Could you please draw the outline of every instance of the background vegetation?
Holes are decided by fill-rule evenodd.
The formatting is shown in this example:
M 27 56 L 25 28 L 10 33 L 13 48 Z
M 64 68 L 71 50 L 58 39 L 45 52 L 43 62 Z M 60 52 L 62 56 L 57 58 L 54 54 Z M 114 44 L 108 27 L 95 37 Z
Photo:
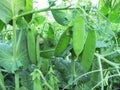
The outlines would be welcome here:
M 0 0 L 0 90 L 119 90 L 120 88 L 120 70 L 119 72 L 120 66 L 120 30 L 119 32 L 120 26 L 119 27 L 120 19 L 120 0 L 99 0 L 98 6 L 94 6 L 90 0 L 78 0 L 76 4 L 72 3 L 75 0 L 64 0 L 58 4 L 56 0 L 48 0 L 49 6 L 45 8 L 39 9 L 33 9 L 33 0 Z M 52 13 L 54 20 L 51 21 L 48 17 L 48 12 Z

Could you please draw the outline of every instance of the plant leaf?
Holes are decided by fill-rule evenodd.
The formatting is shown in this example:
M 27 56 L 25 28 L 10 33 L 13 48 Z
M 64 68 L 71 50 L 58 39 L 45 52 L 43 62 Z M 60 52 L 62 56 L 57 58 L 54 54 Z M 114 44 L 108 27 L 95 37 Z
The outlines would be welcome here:
M 0 66 L 1 66 L 7 70 L 9 72 L 13 72 L 19 69 L 22 65 L 20 61 L 18 61 L 18 57 L 15 61 L 13 57 L 12 47 L 11 46 L 4 43 L 0 43 Z
M 67 26 L 70 21 L 70 17 L 71 15 L 67 13 L 62 11 L 63 10 L 52 10 L 52 12 L 53 16 L 57 23 L 58 23 L 64 26 L 65 26 L 66 24 Z
M 0 18 L 3 22 L 7 24 L 11 19 L 13 17 L 11 4 L 11 0 L 10 1 L 8 0 L 0 0 Z
M 4 24 L 0 19 L 0 31 L 2 31 L 4 26 Z
M 84 50 L 82 56 L 82 60 L 81 64 L 85 72 L 89 70 L 91 66 L 94 55 L 96 44 L 96 34 L 95 30 L 90 30 L 88 34 L 87 39 L 86 41 Z
M 24 12 L 28 12 L 33 10 L 33 0 L 26 0 L 26 6 Z M 29 15 L 25 15 L 24 17 L 27 22 L 30 22 L 32 18 L 32 14 L 27 14 Z
M 14 2 L 14 0 L 0 0 L 0 19 L 6 24 L 13 18 L 13 14 L 16 15 L 19 13 L 20 10 L 23 10 L 25 6 L 25 0 L 15 0 L 16 2 Z M 13 10 L 13 8 L 15 9 Z M 14 12 L 13 12 L 14 11 Z

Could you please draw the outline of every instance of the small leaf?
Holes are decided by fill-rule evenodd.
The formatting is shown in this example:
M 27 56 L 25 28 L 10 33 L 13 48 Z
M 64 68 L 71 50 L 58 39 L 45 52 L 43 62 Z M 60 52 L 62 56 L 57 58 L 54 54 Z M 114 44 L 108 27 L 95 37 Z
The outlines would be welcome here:
M 37 26 L 38 26 L 44 22 L 45 21 L 45 17 L 41 15 L 37 14 L 36 13 L 33 17 L 33 18 L 32 22 Z
M 94 55 L 95 50 L 96 46 L 96 34 L 95 30 L 90 30 L 88 34 L 87 39 L 85 45 L 85 46 L 82 56 L 82 60 L 81 64 L 85 72 L 86 72 L 90 69 Z
M 62 11 L 63 10 L 59 11 L 61 10 L 52 10 L 52 12 L 53 16 L 57 23 L 58 23 L 64 26 L 65 26 L 66 24 L 67 26 L 70 21 L 70 17 L 69 19 L 70 15 L 70 14 L 67 13 Z
M 2 31 L 4 26 L 4 24 L 0 19 L 0 31 Z
M 24 12 L 28 12 L 33 10 L 33 0 L 26 0 L 26 6 Z M 29 15 L 25 15 L 24 17 L 27 22 L 30 22 L 32 18 L 32 14 L 27 14 Z
M 78 57 L 82 51 L 84 46 L 85 38 L 85 21 L 83 17 L 78 14 L 80 13 L 76 13 L 76 14 L 73 26 L 73 48 L 76 55 Z

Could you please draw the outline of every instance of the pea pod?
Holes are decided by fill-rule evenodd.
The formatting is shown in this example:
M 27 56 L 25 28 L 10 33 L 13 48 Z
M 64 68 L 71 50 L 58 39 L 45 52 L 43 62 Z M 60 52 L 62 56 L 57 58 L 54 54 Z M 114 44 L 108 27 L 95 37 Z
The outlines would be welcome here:
M 81 52 L 82 52 L 84 45 L 85 37 L 84 39 L 85 35 L 85 21 L 83 17 L 78 14 L 80 13 L 76 13 L 76 14 L 73 26 L 73 49 L 77 57 L 78 57 Z
M 65 51 L 69 44 L 71 38 L 69 32 L 69 30 L 72 28 L 70 27 L 66 30 L 65 30 L 61 36 L 55 49 L 55 56 L 59 56 Z
M 92 59 L 93 59 L 96 45 L 96 34 L 95 30 L 90 30 L 88 34 L 87 39 L 86 41 L 84 50 L 82 56 L 82 60 L 81 64 L 85 72 L 87 72 L 90 68 L 92 63 Z
M 34 81 L 34 90 L 43 90 L 40 80 L 36 78 Z
M 43 90 L 42 84 L 40 78 L 40 73 L 41 73 L 39 69 L 33 69 L 35 70 L 31 73 L 33 82 L 33 90 Z
M 31 63 L 36 64 L 36 54 L 35 41 L 34 31 L 30 29 L 29 29 L 27 33 L 27 39 L 28 51 L 29 57 L 31 61 Z

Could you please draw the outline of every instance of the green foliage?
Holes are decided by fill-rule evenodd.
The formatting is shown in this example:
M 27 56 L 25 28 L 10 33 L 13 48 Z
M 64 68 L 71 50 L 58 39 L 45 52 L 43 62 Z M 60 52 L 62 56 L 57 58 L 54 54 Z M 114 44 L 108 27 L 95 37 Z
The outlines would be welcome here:
M 5 1 L 0 1 L 0 13 L 1 11 L 0 16 L 0 21 L 1 19 L 3 23 L 4 22 L 6 24 L 15 16 L 13 15 L 18 15 L 19 12 L 25 8 L 25 0 L 15 0 L 15 3 L 14 0 L 9 1 L 7 0 L 3 0 Z M 13 8 L 15 8 L 14 10 L 13 12 Z
M 0 90 L 117 90 L 119 84 L 120 84 L 119 79 L 120 71 L 119 73 L 120 67 L 120 39 L 119 22 L 120 20 L 119 15 L 120 5 L 119 7 L 120 1 L 118 0 L 100 0 L 98 7 L 93 5 L 90 0 L 78 0 L 76 4 L 73 4 L 73 0 L 63 0 L 59 5 L 57 0 L 49 0 L 49 7 L 41 9 L 34 9 L 33 4 L 34 4 L 33 0 L 1 0 L 0 3 L 0 64 Z M 49 17 L 47 11 L 51 11 L 52 15 L 55 20 L 49 20 Z
M 24 12 L 28 12 L 33 10 L 33 0 L 26 0 L 26 6 L 24 10 Z M 30 22 L 32 18 L 32 14 L 27 14 L 29 15 L 25 15 L 24 17 L 27 22 Z
M 68 25 L 69 21 L 70 23 L 71 17 L 70 19 L 71 15 L 72 14 L 69 14 L 66 12 L 56 10 L 52 10 L 52 12 L 53 16 L 56 21 L 57 22 L 62 25 L 64 25 L 62 26 Z
M 119 15 L 120 13 L 118 12 L 120 9 L 120 5 L 119 7 L 120 1 L 118 0 L 100 0 L 100 3 L 99 8 L 101 12 L 105 17 L 109 18 L 111 22 L 118 23 L 119 23 L 120 20 Z

